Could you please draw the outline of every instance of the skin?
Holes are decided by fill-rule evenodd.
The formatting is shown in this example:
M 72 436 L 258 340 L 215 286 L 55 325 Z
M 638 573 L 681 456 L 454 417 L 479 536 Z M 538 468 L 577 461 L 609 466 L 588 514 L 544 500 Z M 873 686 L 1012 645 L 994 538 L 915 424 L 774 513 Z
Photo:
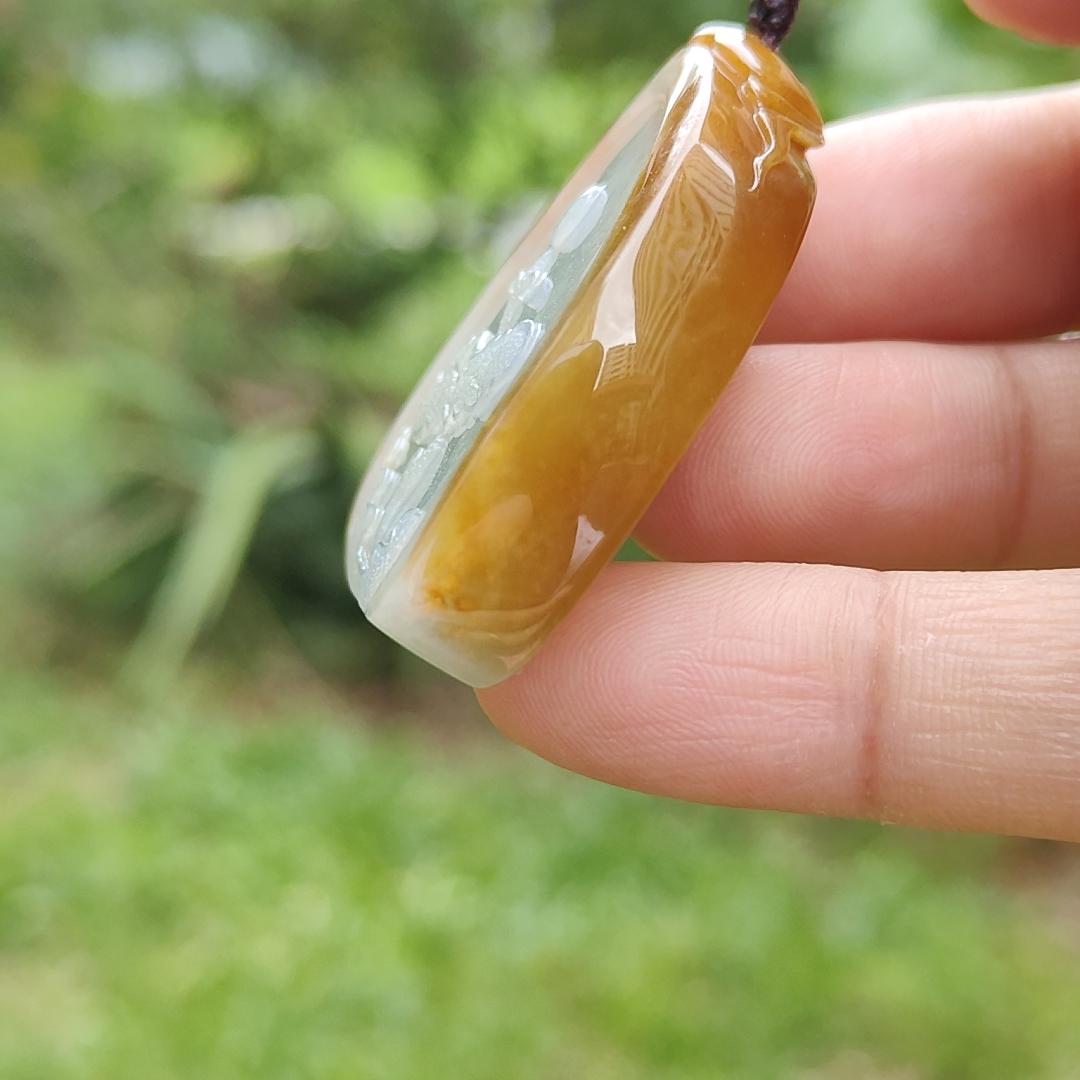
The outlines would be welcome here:
M 813 160 L 820 196 L 807 241 L 760 339 L 692 448 L 640 525 L 640 539 L 667 563 L 612 565 L 523 673 L 479 695 L 483 708 L 508 736 L 567 769 L 642 791 L 711 803 L 868 818 L 935 828 L 982 830 L 1080 841 L 1080 393 L 1080 341 L 1035 341 L 1080 326 L 1080 85 L 1031 94 L 941 103 L 836 125 Z M 1045 41 L 1080 42 L 1080 7 L 1072 0 L 970 0 L 984 18 Z

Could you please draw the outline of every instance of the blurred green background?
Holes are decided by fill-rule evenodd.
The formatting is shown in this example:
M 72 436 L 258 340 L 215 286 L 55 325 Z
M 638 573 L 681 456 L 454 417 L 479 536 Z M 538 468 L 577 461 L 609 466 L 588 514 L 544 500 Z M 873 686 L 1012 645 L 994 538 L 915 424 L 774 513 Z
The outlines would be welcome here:
M 656 66 L 702 20 L 742 16 L 741 2 L 599 0 L 0 0 L 0 957 L 0 1076 L 7 1080 L 226 1078 L 954 1078 L 1080 1077 L 1080 861 L 1067 846 L 939 836 L 684 806 L 619 792 L 562 774 L 490 736 L 467 693 L 409 659 L 367 627 L 343 585 L 341 532 L 354 486 L 395 407 L 523 224 Z M 1025 44 L 976 22 L 957 0 L 808 0 L 786 52 L 831 117 L 946 93 L 1023 87 L 1080 76 L 1077 54 Z

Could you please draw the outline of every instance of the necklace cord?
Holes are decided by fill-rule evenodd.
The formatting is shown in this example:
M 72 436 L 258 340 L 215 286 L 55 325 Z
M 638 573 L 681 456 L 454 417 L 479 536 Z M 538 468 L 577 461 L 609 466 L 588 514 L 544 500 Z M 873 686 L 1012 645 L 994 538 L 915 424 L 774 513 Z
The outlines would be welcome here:
M 791 28 L 797 12 L 799 0 L 751 0 L 747 20 L 747 28 L 762 40 L 770 49 L 777 50 Z

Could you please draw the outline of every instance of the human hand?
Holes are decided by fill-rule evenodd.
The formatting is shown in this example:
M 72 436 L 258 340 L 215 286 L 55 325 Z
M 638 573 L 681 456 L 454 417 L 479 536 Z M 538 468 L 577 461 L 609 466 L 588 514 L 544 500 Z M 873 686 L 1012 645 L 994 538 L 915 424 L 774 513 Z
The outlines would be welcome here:
M 1080 341 L 1038 340 L 1080 326 L 1080 85 L 1032 94 L 941 103 L 834 125 L 812 163 L 819 182 L 819 202 L 803 249 L 757 345 L 638 530 L 642 542 L 671 563 L 612 565 L 523 673 L 479 695 L 486 712 L 510 737 L 567 768 L 623 786 L 699 801 L 1080 840 L 1080 569 L 1080 530 Z M 1080 7 L 1071 0 L 969 0 L 984 17 L 1045 40 L 1080 41 Z

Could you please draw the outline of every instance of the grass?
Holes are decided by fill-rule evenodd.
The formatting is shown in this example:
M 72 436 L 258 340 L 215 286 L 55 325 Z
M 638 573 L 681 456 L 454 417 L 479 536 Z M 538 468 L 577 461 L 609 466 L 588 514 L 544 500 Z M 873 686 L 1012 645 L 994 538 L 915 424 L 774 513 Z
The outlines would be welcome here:
M 1066 887 L 1018 890 L 1001 884 L 1007 868 L 1041 867 L 1040 848 L 709 809 L 651 800 L 570 777 L 483 737 L 446 750 L 415 732 L 395 734 L 358 725 L 324 705 L 282 704 L 271 717 L 241 720 L 196 698 L 155 711 L 125 707 L 104 693 L 73 692 L 28 676 L 7 675 L 0 689 L 0 1072 L 4 1080 L 245 1080 L 605 1078 L 828 1077 L 1062 1078 L 1080 1075 L 1080 968 L 1075 921 L 1051 911 Z

